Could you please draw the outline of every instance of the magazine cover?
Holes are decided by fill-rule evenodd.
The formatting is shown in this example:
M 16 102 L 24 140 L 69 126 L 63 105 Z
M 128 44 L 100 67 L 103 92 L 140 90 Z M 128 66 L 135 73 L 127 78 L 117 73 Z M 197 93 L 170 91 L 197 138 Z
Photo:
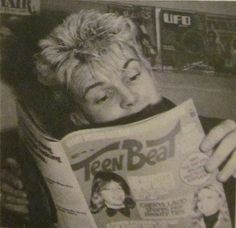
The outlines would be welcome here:
M 125 5 L 122 1 L 0 0 L 0 53 L 1 119 L 0 214 L 0 227 L 38 228 L 88 228 L 191 228 L 231 228 L 235 227 L 236 127 L 236 89 L 233 53 L 235 3 L 186 2 L 132 1 Z M 218 64 L 218 50 L 225 49 L 228 44 L 232 50 L 223 64 Z M 217 49 L 207 36 L 214 30 Z
M 236 62 L 236 50 L 235 52 L 236 46 L 236 16 L 211 15 L 207 15 L 206 18 L 207 42 L 207 52 L 208 62 L 209 66 L 213 68 L 216 72 L 225 73 L 231 73 L 235 75 L 236 71 L 236 66 L 235 68 Z
M 87 227 L 109 228 L 132 227 L 161 227 L 165 228 L 172 227 L 180 228 L 185 227 L 197 227 L 202 224 L 207 226 L 209 221 L 205 220 L 205 215 L 219 213 L 216 223 L 219 227 L 232 228 L 227 204 L 222 185 L 215 180 L 216 172 L 210 175 L 204 170 L 204 166 L 210 157 L 200 152 L 199 145 L 204 135 L 194 104 L 190 100 L 169 111 L 132 124 L 97 129 L 81 130 L 69 134 L 57 142 L 40 131 L 34 121 L 23 108 L 19 106 L 19 122 L 21 138 L 33 156 L 49 188 L 56 207 L 59 227 L 74 227 L 79 223 Z
M 159 19 L 161 30 L 161 50 L 162 62 L 163 70 L 185 71 L 188 70 L 201 70 L 206 71 L 208 69 L 206 56 L 205 49 L 206 43 L 205 36 L 206 32 L 205 23 L 205 15 L 200 13 L 169 10 L 167 9 L 163 9 L 160 14 L 161 14 Z
M 158 67 L 160 64 L 160 49 L 158 49 L 159 45 L 158 41 L 159 35 L 156 29 L 156 20 L 155 11 L 156 11 L 155 7 L 139 6 L 135 5 L 119 4 L 109 4 L 108 7 L 108 12 L 114 13 L 118 15 L 122 15 L 126 17 L 131 18 L 137 26 L 138 30 L 138 38 L 145 56 L 150 62 L 153 67 Z

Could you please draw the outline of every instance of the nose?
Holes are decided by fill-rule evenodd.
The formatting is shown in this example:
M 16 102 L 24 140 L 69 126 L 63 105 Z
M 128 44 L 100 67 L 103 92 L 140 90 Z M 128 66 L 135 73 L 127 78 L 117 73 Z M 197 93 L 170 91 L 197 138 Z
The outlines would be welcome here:
M 131 89 L 124 86 L 121 90 L 120 88 L 120 97 L 121 95 L 120 107 L 124 109 L 128 109 L 134 107 L 138 100 L 138 98 L 137 94 L 130 90 Z

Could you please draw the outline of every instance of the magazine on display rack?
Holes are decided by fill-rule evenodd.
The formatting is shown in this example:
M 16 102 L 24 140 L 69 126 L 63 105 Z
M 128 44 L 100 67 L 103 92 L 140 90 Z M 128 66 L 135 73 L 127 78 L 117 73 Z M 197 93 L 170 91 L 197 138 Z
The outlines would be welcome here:
M 113 13 L 124 16 L 129 18 L 136 24 L 138 32 L 138 40 L 140 41 L 140 45 L 145 56 L 149 61 L 154 69 L 157 69 L 160 65 L 161 61 L 160 50 L 160 41 L 159 28 L 159 24 L 156 20 L 156 17 L 158 10 L 156 7 L 143 6 L 139 6 L 130 4 L 120 4 L 112 4 L 108 5 L 108 12 Z

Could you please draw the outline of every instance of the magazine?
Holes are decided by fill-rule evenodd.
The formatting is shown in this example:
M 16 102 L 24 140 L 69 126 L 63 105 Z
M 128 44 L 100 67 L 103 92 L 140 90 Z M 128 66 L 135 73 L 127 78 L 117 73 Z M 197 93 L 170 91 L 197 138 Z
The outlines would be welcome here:
M 227 73 L 231 72 L 231 73 L 235 74 L 236 70 L 236 17 L 234 16 L 221 15 L 207 14 L 206 17 L 207 42 L 207 54 L 208 62 L 209 66 L 214 68 L 216 72 Z
M 21 139 L 32 154 L 38 167 L 42 174 L 49 189 L 57 210 L 58 227 L 76 227 L 80 223 L 80 227 L 115 228 L 159 228 L 173 227 L 177 228 L 192 227 L 208 227 L 204 215 L 213 208 L 218 208 L 219 214 L 217 224 L 221 227 L 228 228 L 232 227 L 222 185 L 216 181 L 216 173 L 210 174 L 205 171 L 204 166 L 208 160 L 208 156 L 199 151 L 199 145 L 204 137 L 204 133 L 192 100 L 189 100 L 171 110 L 140 121 L 124 125 L 94 129 L 78 130 L 67 135 L 60 140 L 49 137 L 38 124 L 32 112 L 23 105 L 18 105 L 19 126 Z
M 154 69 L 158 68 L 161 62 L 160 49 L 160 37 L 158 29 L 159 25 L 158 22 L 156 25 L 156 12 L 159 10 L 154 7 L 144 6 L 139 6 L 131 4 L 124 4 L 114 3 L 107 6 L 108 13 L 115 13 L 115 14 L 130 18 L 137 26 L 138 38 L 140 42 L 140 45 L 145 56 L 149 61 L 151 65 Z
M 193 69 L 198 70 L 207 70 L 208 68 L 206 59 L 205 54 L 205 15 L 202 13 L 193 12 L 185 11 L 187 12 L 175 10 L 162 9 L 160 13 L 159 18 L 157 16 L 157 23 L 160 23 L 160 27 L 162 60 L 162 64 L 163 70 L 188 71 Z

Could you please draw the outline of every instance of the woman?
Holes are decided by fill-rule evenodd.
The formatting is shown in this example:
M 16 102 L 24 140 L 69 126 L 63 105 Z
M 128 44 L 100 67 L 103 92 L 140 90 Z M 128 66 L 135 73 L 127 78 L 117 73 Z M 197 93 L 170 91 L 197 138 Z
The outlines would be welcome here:
M 135 208 L 135 203 L 131 197 L 130 188 L 122 177 L 117 174 L 110 172 L 105 172 L 99 171 L 94 177 L 92 187 L 90 205 L 90 209 L 92 213 L 97 213 L 101 211 L 105 206 L 107 215 L 111 217 L 115 215 L 119 212 L 127 217 L 130 217 L 130 209 Z
M 231 227 L 231 225 L 229 219 L 229 215 L 228 215 L 226 202 L 223 193 L 223 189 L 218 186 L 214 185 L 209 185 L 200 189 L 195 193 L 194 198 L 194 208 L 195 216 L 193 220 L 193 227 L 210 228 L 220 228 L 225 227 L 223 228 Z

